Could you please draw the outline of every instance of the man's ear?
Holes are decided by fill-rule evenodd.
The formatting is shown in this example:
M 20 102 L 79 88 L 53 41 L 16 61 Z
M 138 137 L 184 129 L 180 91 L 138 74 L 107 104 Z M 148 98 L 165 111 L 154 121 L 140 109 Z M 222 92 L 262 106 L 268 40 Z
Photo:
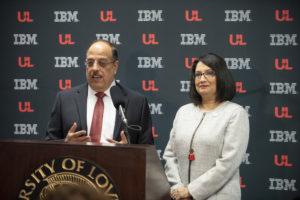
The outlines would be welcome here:
M 114 63 L 114 74 L 116 74 L 118 69 L 119 63 L 119 61 L 117 59 Z

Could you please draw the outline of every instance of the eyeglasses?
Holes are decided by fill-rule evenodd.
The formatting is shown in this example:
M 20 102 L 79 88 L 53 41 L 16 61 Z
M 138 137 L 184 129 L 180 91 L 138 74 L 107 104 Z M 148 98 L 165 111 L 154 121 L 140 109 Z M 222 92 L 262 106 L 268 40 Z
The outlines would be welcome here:
M 200 80 L 202 76 L 203 75 L 206 79 L 210 79 L 214 77 L 215 76 L 215 72 L 213 71 L 207 71 L 203 73 L 198 73 L 194 74 L 194 79 Z
M 110 62 L 103 60 L 97 60 L 89 59 L 85 61 L 85 65 L 88 67 L 93 67 L 96 60 L 97 65 L 104 68 L 105 67 L 110 64 L 115 62 L 117 60 L 114 60 Z

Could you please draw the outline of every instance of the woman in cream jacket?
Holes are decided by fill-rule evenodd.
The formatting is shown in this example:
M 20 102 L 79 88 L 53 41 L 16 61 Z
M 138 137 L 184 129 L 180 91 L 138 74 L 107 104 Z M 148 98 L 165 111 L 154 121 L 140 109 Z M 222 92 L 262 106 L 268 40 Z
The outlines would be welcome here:
M 171 197 L 174 199 L 217 200 L 237 200 L 241 199 L 239 167 L 247 148 L 249 136 L 249 122 L 247 112 L 239 105 L 230 101 L 235 95 L 235 83 L 226 65 L 224 59 L 214 54 L 210 53 L 202 56 L 193 64 L 190 83 L 190 96 L 192 103 L 182 106 L 178 111 L 174 120 L 169 141 L 167 145 L 163 156 L 166 161 L 165 170 L 168 180 L 171 186 Z

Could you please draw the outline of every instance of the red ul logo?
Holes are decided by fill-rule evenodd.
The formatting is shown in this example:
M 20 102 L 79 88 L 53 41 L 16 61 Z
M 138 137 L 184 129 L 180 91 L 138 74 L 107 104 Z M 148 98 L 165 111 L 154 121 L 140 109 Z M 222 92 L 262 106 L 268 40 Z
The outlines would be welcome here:
M 281 59 L 281 66 L 279 66 L 279 60 L 277 57 L 275 60 L 275 68 L 278 70 L 292 70 L 293 68 L 294 67 L 290 67 L 289 64 L 289 60 L 287 59 Z
M 62 90 L 70 89 L 71 87 L 71 80 L 70 79 L 66 79 L 64 82 L 65 82 L 64 85 L 66 86 L 63 86 L 63 80 L 61 78 L 59 81 L 59 88 Z
M 23 102 L 19 101 L 19 111 L 22 112 L 34 112 L 33 108 L 32 110 L 31 107 L 31 102 L 24 102 L 24 106 L 22 108 L 22 103 Z
M 233 46 L 238 46 L 236 45 L 242 46 L 247 45 L 247 43 L 243 41 L 243 35 L 241 34 L 236 34 L 235 36 L 235 40 L 234 42 L 233 35 L 234 34 L 230 34 L 229 43 Z
M 71 39 L 71 34 L 65 34 L 65 38 L 63 42 L 62 34 L 59 34 L 59 43 L 62 45 L 68 45 L 66 44 L 71 45 L 75 44 L 75 42 L 72 42 Z
M 23 14 L 23 18 L 20 11 L 18 11 L 17 18 L 19 22 L 32 22 L 35 20 L 31 19 L 30 18 L 30 12 L 28 11 L 24 11 Z
M 150 44 L 154 45 L 158 45 L 160 43 L 156 41 L 155 40 L 155 34 L 148 34 L 148 40 L 146 34 L 143 34 L 142 39 L 143 43 L 146 45 L 150 45 Z
M 198 10 L 192 10 L 191 13 L 191 18 L 188 10 L 185 11 L 185 12 L 185 17 L 186 21 L 190 21 L 188 22 L 195 21 L 199 21 L 197 22 L 204 20 L 201 18 L 199 18 L 198 14 Z
M 22 57 L 18 57 L 18 63 L 19 67 L 23 67 L 21 68 L 28 67 L 33 67 L 35 66 L 31 64 L 31 57 L 24 57 L 23 59 L 23 63 L 22 61 Z
M 191 61 L 189 65 L 189 59 L 187 56 L 185 59 L 185 64 L 186 68 L 191 69 L 194 62 L 195 61 L 199 59 L 195 57 L 191 58 Z
M 281 162 L 278 161 L 278 155 L 276 155 L 278 154 L 274 155 L 274 161 L 275 165 L 280 166 L 285 166 L 289 167 L 293 166 L 292 164 L 288 163 L 288 155 L 281 155 Z
M 277 10 L 275 12 L 275 19 L 280 22 L 283 21 L 293 21 L 293 18 L 290 18 L 289 13 L 290 15 L 289 10 L 282 10 L 281 18 L 279 15 L 281 14 L 279 12 L 281 11 Z
M 109 10 L 110 11 L 106 11 L 106 18 L 104 12 L 105 11 L 100 11 L 100 20 L 104 22 L 113 22 L 118 21 L 114 18 L 113 17 L 113 11 Z
M 240 186 L 241 188 L 245 188 L 247 186 L 242 183 L 242 177 L 240 177 Z
M 281 107 L 281 114 L 279 114 L 279 110 L 277 106 L 275 108 L 275 116 L 278 118 L 293 118 L 293 116 L 288 114 L 288 107 Z
M 241 82 L 236 82 L 236 92 L 239 93 L 246 93 L 247 91 L 243 89 L 243 83 Z
M 152 133 L 153 137 L 158 137 L 158 134 L 155 134 L 155 128 L 156 127 L 152 126 Z
M 155 87 L 155 81 L 153 80 L 149 80 L 148 83 L 148 87 L 146 87 L 146 82 L 147 81 L 143 80 L 142 85 L 144 91 L 157 91 L 160 89 L 156 88 Z

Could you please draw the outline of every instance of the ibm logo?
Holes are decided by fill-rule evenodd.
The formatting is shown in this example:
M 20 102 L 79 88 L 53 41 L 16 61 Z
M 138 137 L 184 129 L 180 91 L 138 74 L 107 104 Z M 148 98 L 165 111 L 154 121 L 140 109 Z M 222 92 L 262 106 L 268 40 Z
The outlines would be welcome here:
M 38 135 L 37 128 L 37 124 L 14 124 L 15 129 L 14 134 L 15 135 Z
M 137 58 L 138 60 L 138 66 L 136 67 L 141 68 L 163 68 L 162 61 L 163 60 L 162 57 L 139 57 Z
M 38 35 L 36 34 L 13 34 L 14 36 L 14 43 L 12 44 L 17 45 L 38 45 L 37 38 Z
M 119 45 L 122 43 L 119 40 L 120 35 L 119 33 L 117 34 L 107 33 L 109 34 L 96 34 L 97 41 L 98 40 L 105 40 L 109 41 L 114 44 Z
M 162 103 L 154 104 L 156 103 L 150 103 L 149 106 L 151 114 L 152 115 L 156 115 L 154 114 L 159 115 L 160 115 L 164 114 L 161 109 L 162 107 Z
M 297 191 L 296 187 L 295 186 L 296 180 L 292 179 L 290 180 L 286 179 L 270 178 L 269 179 L 270 183 L 269 190 L 275 190 L 279 191 L 283 190 L 288 191 Z
M 190 81 L 185 80 L 181 80 L 183 81 L 180 81 L 181 86 L 180 91 L 181 92 L 189 92 L 190 86 Z
M 248 117 L 251 117 L 252 115 L 250 113 L 251 106 L 247 105 L 248 106 L 244 106 L 244 108 L 248 115 Z
M 79 22 L 78 17 L 78 11 L 54 11 L 55 19 L 54 17 L 54 22 Z
M 77 60 L 78 62 L 78 57 L 54 57 L 55 61 L 55 63 L 54 67 L 57 68 L 67 68 L 65 67 L 69 68 L 73 67 L 75 68 L 79 67 L 78 63 Z
M 249 160 L 250 154 L 249 153 L 245 153 L 242 161 L 243 164 L 250 165 L 251 163 Z
M 248 22 L 253 21 L 250 18 L 250 16 L 251 10 L 225 10 L 225 22 L 244 22 L 244 21 Z
M 233 71 L 233 69 L 244 70 L 242 69 L 248 70 L 252 68 L 250 65 L 250 63 L 251 59 L 249 58 L 224 58 L 225 61 L 227 65 L 228 69 L 232 69 Z
M 270 34 L 271 41 L 270 45 L 273 46 L 296 46 L 299 44 L 296 42 L 297 34 Z
M 184 45 L 207 45 L 207 42 L 205 42 L 206 34 L 198 34 L 186 33 L 182 33 L 180 34 L 181 38 L 181 43 L 179 44 Z
M 163 10 L 138 10 L 138 17 L 139 15 L 138 20 L 139 22 L 160 21 L 164 21 L 164 19 L 162 17 Z
M 37 84 L 38 79 L 14 79 L 15 84 L 14 89 L 15 90 L 38 90 L 38 88 L 36 84 Z
M 274 82 L 270 82 L 270 88 L 271 86 L 270 94 L 297 94 L 296 87 L 297 83 L 288 83 Z
M 162 150 L 161 149 L 157 149 L 157 153 L 160 160 L 162 160 Z
M 274 130 L 270 130 L 269 133 L 270 133 L 270 137 L 269 142 L 273 142 L 286 143 L 297 143 L 298 141 L 296 139 L 296 131 L 290 131 Z

